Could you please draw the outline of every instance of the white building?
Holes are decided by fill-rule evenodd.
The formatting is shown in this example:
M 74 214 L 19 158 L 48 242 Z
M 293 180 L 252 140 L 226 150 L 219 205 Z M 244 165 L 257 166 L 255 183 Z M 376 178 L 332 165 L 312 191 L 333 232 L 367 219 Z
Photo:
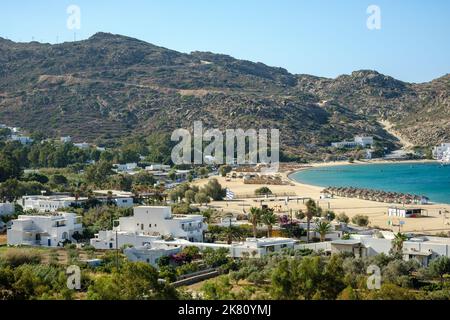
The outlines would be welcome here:
M 434 159 L 438 160 L 442 160 L 444 156 L 446 153 L 450 153 L 450 143 L 442 143 L 442 144 L 433 148 L 432 153 Z
M 113 202 L 116 206 L 122 208 L 126 208 L 133 207 L 134 204 L 133 193 L 125 191 L 111 190 L 95 190 L 93 192 L 97 199 L 105 203 L 109 200 Z
M 240 221 L 236 219 L 238 218 L 232 217 L 223 217 L 225 218 L 221 218 L 219 223 L 215 223 L 215 225 L 222 227 L 236 226 L 249 225 L 251 224 L 248 221 L 244 220 Z
M 363 147 L 370 147 L 374 144 L 374 140 L 373 137 L 367 136 L 355 136 L 354 141 L 359 145 Z
M 420 217 L 422 214 L 422 209 L 418 208 L 400 208 L 392 207 L 388 209 L 388 216 L 391 217 L 411 218 L 416 217 Z
M 72 196 L 64 195 L 52 195 L 48 196 L 38 195 L 32 195 L 30 196 L 23 196 L 20 203 L 24 210 L 37 210 L 40 212 L 56 212 L 62 209 L 81 205 L 89 199 L 85 197 L 76 198 Z M 125 208 L 131 207 L 135 204 L 131 193 L 112 192 L 112 194 L 108 194 L 108 191 L 104 191 L 103 195 L 100 190 L 93 193 L 96 194 L 96 199 L 105 204 L 110 201 L 118 207 Z
M 49 196 L 37 195 L 32 195 L 30 196 L 23 196 L 20 203 L 24 210 L 37 210 L 41 212 L 56 212 L 61 209 L 70 207 L 74 205 L 79 204 L 88 199 L 86 198 L 79 198 L 78 200 L 73 197 L 68 196 L 64 195 L 53 195 Z
M 20 215 L 17 219 L 12 221 L 12 225 L 7 231 L 7 241 L 8 245 L 20 245 L 43 246 L 54 247 L 62 245 L 66 241 L 77 242 L 72 238 L 75 233 L 82 233 L 82 217 L 72 213 L 59 213 L 52 215 L 35 215 L 31 216 L 25 215 Z
M 230 244 L 191 242 L 181 239 L 176 239 L 168 241 L 161 239 L 155 240 L 150 244 L 139 247 L 125 249 L 124 252 L 131 261 L 141 261 L 149 263 L 155 266 L 159 258 L 163 256 L 169 256 L 178 253 L 184 248 L 193 246 L 203 250 L 208 248 L 216 250 L 226 248 L 229 252 L 229 256 L 232 258 L 242 258 L 246 257 L 255 258 L 259 258 L 271 253 L 294 248 L 295 240 L 287 238 L 249 238 L 243 242 Z
M 158 207 L 143 206 L 134 208 L 134 216 L 130 217 L 120 217 L 119 224 L 113 231 L 102 231 L 98 233 L 94 239 L 91 239 L 91 244 L 98 249 L 111 249 L 116 248 L 116 243 L 119 248 L 124 245 L 127 244 L 137 247 L 150 243 L 159 238 L 164 237 L 183 239 L 192 242 L 199 242 L 203 241 L 203 232 L 207 230 L 207 226 L 203 221 L 203 216 L 199 215 L 172 215 L 170 207 Z
M 198 242 L 194 243 L 181 239 L 176 239 L 168 241 L 164 240 L 155 240 L 152 244 L 153 247 L 158 248 L 166 248 L 179 247 L 183 248 L 193 246 L 199 248 L 200 250 L 204 250 L 208 248 L 216 249 L 225 248 L 229 250 L 230 257 L 235 258 L 242 258 L 247 256 L 252 257 L 261 257 L 267 254 L 280 251 L 284 249 L 293 249 L 295 244 L 295 240 L 288 238 L 248 238 L 243 242 L 230 244 L 216 243 L 208 243 Z
M 341 141 L 339 142 L 333 142 L 331 145 L 332 147 L 337 148 L 355 148 L 357 145 L 357 143 L 353 141 Z
M 120 231 L 116 227 L 115 230 L 99 231 L 99 233 L 95 234 L 95 238 L 90 239 L 90 244 L 94 247 L 99 250 L 107 250 L 112 249 L 121 248 L 125 246 L 140 247 L 150 245 L 155 241 L 162 238 L 159 236 L 155 236 L 144 234 L 125 231 Z
M 149 171 L 169 171 L 171 169 L 170 165 L 157 164 L 153 164 L 144 168 L 146 169 L 144 170 Z
M 27 136 L 17 135 L 11 135 L 10 140 L 13 141 L 17 141 L 24 145 L 29 144 L 31 144 L 33 141 L 34 140 Z
M 359 236 L 355 239 L 353 235 L 351 240 L 338 240 L 327 242 L 297 245 L 295 249 L 311 249 L 315 251 L 323 250 L 332 253 L 348 252 L 354 254 L 355 257 L 366 257 L 375 256 L 383 253 L 388 255 L 392 247 L 392 239 L 380 238 L 375 238 L 371 236 Z M 425 236 L 410 239 L 403 242 L 403 259 L 406 261 L 414 259 L 418 261 L 422 266 L 426 267 L 434 259 L 441 256 L 445 256 L 450 257 L 450 238 L 432 237 Z
M 113 170 L 117 172 L 131 172 L 138 168 L 138 164 L 136 163 L 128 163 L 124 164 L 115 164 L 113 165 L 114 169 Z
M 169 256 L 177 254 L 181 252 L 181 247 L 165 248 L 156 248 L 149 245 L 144 246 L 128 248 L 124 249 L 124 253 L 128 260 L 132 262 L 143 262 L 148 263 L 154 267 L 157 267 L 158 261 L 161 257 Z
M 72 140 L 73 139 L 69 136 L 65 136 L 67 137 L 60 137 L 60 141 L 63 143 L 70 143 Z
M 336 148 L 354 148 L 358 146 L 360 146 L 364 148 L 369 147 L 367 148 L 371 148 L 374 142 L 373 137 L 367 136 L 355 136 L 353 141 L 347 141 L 333 142 L 331 145 Z
M 15 209 L 14 204 L 12 203 L 0 203 L 0 216 L 5 215 L 10 215 L 14 213 Z
M 89 149 L 91 145 L 88 143 L 84 142 L 82 143 L 74 143 L 74 146 L 78 148 L 83 150 L 88 149 Z

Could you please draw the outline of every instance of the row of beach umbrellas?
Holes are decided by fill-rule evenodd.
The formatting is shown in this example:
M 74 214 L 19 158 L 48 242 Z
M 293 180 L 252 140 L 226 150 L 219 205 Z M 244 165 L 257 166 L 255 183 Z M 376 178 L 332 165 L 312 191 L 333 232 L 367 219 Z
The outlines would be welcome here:
M 355 198 L 380 202 L 403 204 L 420 204 L 428 202 L 429 198 L 425 196 L 409 194 L 405 193 L 384 191 L 371 189 L 350 187 L 328 187 L 321 192 L 327 194 L 350 198 Z

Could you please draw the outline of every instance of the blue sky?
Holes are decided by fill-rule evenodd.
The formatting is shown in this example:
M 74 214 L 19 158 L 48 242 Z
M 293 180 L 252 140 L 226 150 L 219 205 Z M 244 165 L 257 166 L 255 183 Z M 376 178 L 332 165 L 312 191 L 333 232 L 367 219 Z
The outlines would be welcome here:
M 81 29 L 76 32 L 77 39 L 84 39 L 99 31 L 128 35 L 162 46 L 183 52 L 198 50 L 229 54 L 235 57 L 286 68 L 293 73 L 302 73 L 331 77 L 361 69 L 374 69 L 404 81 L 415 82 L 426 82 L 450 72 L 450 1 L 445 0 L 275 0 L 73 0 L 5 0 L 0 2 L 0 36 L 17 41 L 27 42 L 33 40 L 53 43 L 74 40 L 74 32 L 67 29 L 66 22 L 68 18 L 66 10 L 69 5 L 78 5 L 81 10 Z M 381 30 L 369 30 L 365 24 L 369 16 L 366 11 L 369 5 L 377 5 L 381 10 Z

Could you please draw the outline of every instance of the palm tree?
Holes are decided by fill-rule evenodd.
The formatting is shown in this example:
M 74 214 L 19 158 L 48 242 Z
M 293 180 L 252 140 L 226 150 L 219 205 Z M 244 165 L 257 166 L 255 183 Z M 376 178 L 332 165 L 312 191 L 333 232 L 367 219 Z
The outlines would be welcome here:
M 241 229 L 238 227 L 230 225 L 229 227 L 224 228 L 223 232 L 220 234 L 227 240 L 227 244 L 232 244 L 234 238 L 238 240 L 241 239 L 243 234 Z
M 271 209 L 264 209 L 263 212 L 261 219 L 262 222 L 267 226 L 268 232 L 268 238 L 271 238 L 272 236 L 273 225 L 277 223 L 278 219 L 279 218 L 275 215 L 273 210 Z
M 253 227 L 253 232 L 254 238 L 257 238 L 257 226 L 261 221 L 262 211 L 260 208 L 252 207 L 248 215 L 248 219 L 252 225 Z
M 311 199 L 306 202 L 306 209 L 307 227 L 307 243 L 309 243 L 310 239 L 310 223 L 312 219 L 317 213 L 317 208 L 316 204 L 314 200 Z
M 394 254 L 402 254 L 403 252 L 403 244 L 407 239 L 406 235 L 401 233 L 402 232 L 397 232 L 399 233 L 395 234 L 394 238 L 392 241 L 392 247 Z
M 208 226 L 208 229 L 206 233 L 207 233 L 209 241 L 212 243 L 214 243 L 220 235 L 222 231 L 221 227 L 220 227 L 216 225 L 210 225 L 212 226 Z
M 322 221 L 318 219 L 316 222 L 316 226 L 314 231 L 320 234 L 320 241 L 323 242 L 325 241 L 326 234 L 331 231 L 332 227 L 330 222 L 323 220 Z

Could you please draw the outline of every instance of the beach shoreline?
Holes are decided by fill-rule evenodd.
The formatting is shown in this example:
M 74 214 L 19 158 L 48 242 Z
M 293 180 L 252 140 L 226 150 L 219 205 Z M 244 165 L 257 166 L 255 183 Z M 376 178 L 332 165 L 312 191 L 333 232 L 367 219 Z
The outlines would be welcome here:
M 358 165 L 388 164 L 419 164 L 438 163 L 437 160 L 403 160 L 399 161 L 381 160 L 374 159 L 376 160 L 358 161 L 353 162 L 355 163 L 350 163 L 347 161 L 325 162 L 315 163 L 311 163 L 309 167 L 301 168 L 297 170 L 290 171 L 283 174 L 285 178 L 294 183 L 301 185 L 305 187 L 316 188 L 320 188 L 323 190 L 325 187 L 320 186 L 297 181 L 292 178 L 292 175 L 302 171 L 309 170 L 316 168 L 322 168 L 339 166 Z M 429 202 L 429 205 L 433 205 L 446 206 L 450 205 L 450 204 L 446 203 L 434 202 Z
M 194 181 L 193 184 L 202 187 L 211 179 L 216 178 L 223 187 L 232 190 L 237 196 L 254 194 L 255 190 L 263 186 L 267 186 L 276 194 L 294 194 L 298 197 L 314 199 L 324 210 L 333 210 L 336 214 L 344 213 L 351 218 L 356 215 L 368 215 L 370 222 L 370 226 L 388 229 L 398 232 L 400 228 L 390 226 L 388 222 L 398 225 L 400 220 L 407 221 L 401 229 L 402 232 L 414 232 L 424 234 L 435 234 L 441 232 L 450 232 L 450 205 L 437 203 L 422 205 L 400 205 L 353 198 L 335 197 L 331 199 L 319 199 L 324 187 L 301 183 L 289 178 L 293 173 L 311 168 L 341 165 L 349 165 L 347 161 L 340 162 L 305 164 L 306 167 L 278 173 L 287 184 L 281 185 L 245 184 L 243 180 L 238 178 L 227 181 L 224 177 L 216 176 L 205 179 Z M 231 201 L 213 201 L 210 206 L 224 213 L 229 212 L 236 214 L 247 213 L 250 207 L 262 205 L 255 197 Z M 303 210 L 307 209 L 302 201 L 286 201 L 286 197 L 280 197 L 275 201 L 264 201 L 262 202 L 275 210 L 278 215 L 285 215 L 290 211 Z M 418 218 L 408 218 L 404 219 L 388 217 L 387 212 L 389 207 L 421 208 L 425 210 L 425 216 Z M 365 164 L 372 164 L 393 163 L 393 161 L 368 161 L 366 162 L 355 162 L 354 165 Z M 407 161 L 397 161 L 394 163 L 429 163 L 437 161 L 409 160 Z

